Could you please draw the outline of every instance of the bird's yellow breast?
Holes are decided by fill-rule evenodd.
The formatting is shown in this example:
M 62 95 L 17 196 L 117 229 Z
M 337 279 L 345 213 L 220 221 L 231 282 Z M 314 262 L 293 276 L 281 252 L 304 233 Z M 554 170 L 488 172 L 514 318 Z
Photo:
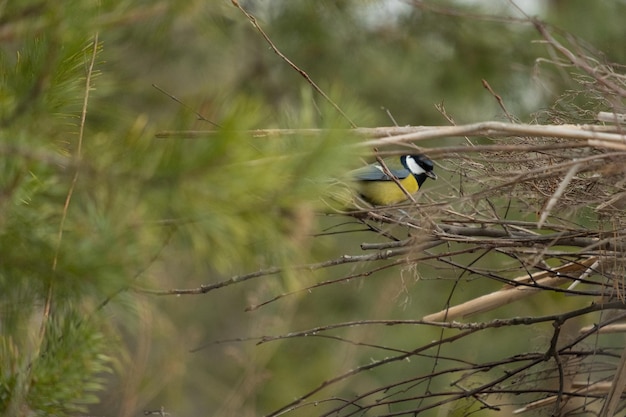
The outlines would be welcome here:
M 385 181 L 362 181 L 359 188 L 360 194 L 369 202 L 376 205 L 390 205 L 407 200 L 407 196 L 399 186 L 393 180 L 387 180 Z M 405 179 L 398 180 L 409 194 L 413 194 L 417 192 L 419 188 L 417 181 L 413 175 L 408 175 Z

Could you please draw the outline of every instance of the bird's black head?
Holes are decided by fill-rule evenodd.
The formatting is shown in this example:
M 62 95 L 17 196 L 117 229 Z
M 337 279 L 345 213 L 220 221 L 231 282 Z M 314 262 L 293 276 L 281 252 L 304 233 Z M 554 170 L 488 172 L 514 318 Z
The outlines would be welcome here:
M 434 165 L 432 161 L 425 156 L 420 154 L 413 155 L 405 155 L 401 156 L 401 161 L 402 165 L 414 175 L 420 187 L 426 179 L 426 178 L 430 178 L 436 181 L 437 177 L 433 170 L 434 170 Z

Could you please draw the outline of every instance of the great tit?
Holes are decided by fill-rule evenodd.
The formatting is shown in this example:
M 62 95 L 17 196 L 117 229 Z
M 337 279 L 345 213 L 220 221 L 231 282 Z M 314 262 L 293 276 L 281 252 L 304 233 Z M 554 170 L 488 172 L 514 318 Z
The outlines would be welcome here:
M 390 205 L 404 201 L 408 198 L 405 193 L 391 177 L 387 175 L 381 164 L 375 163 L 353 171 L 352 176 L 357 183 L 357 190 L 364 200 L 374 205 Z M 403 155 L 397 160 L 384 160 L 385 164 L 389 171 L 409 194 L 415 194 L 427 178 L 438 179 L 433 171 L 434 165 L 432 161 L 423 155 L 417 154 L 415 155 Z

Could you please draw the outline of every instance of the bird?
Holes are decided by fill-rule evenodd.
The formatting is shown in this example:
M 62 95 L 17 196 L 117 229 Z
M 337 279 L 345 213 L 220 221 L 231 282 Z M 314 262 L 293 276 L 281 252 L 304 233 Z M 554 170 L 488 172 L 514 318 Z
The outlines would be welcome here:
M 396 180 L 388 175 L 385 169 L 378 163 L 371 164 L 351 172 L 352 179 L 357 183 L 356 188 L 361 197 L 370 204 L 378 206 L 392 205 L 409 199 L 406 193 L 413 195 L 418 191 L 428 177 L 436 181 L 437 175 L 433 172 L 434 164 L 430 159 L 420 153 L 411 155 L 403 155 L 398 159 L 385 160 L 384 164 Z M 397 185 L 402 184 L 402 189 Z

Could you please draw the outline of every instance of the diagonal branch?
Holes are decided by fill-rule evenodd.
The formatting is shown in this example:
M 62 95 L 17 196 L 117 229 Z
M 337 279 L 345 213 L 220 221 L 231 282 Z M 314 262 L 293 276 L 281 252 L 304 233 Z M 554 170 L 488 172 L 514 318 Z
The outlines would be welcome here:
M 277 48 L 263 29 L 259 25 L 255 17 L 248 12 L 240 5 L 238 0 L 231 0 L 234 6 L 238 8 L 248 19 L 254 27 L 261 35 L 269 45 L 272 50 L 292 68 L 300 74 L 313 88 L 319 94 L 332 105 L 339 114 L 347 120 L 351 127 L 355 128 L 356 125 L 343 111 L 310 77 L 305 71 L 301 69 L 287 57 Z

